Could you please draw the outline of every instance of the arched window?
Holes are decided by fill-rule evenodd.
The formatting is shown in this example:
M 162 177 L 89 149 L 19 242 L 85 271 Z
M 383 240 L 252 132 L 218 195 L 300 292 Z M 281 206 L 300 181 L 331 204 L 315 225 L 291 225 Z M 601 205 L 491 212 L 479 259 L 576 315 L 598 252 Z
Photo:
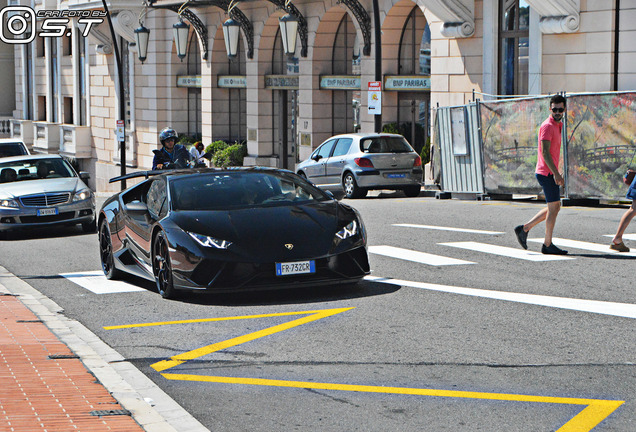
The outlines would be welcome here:
M 498 93 L 504 95 L 524 95 L 528 93 L 528 59 L 529 37 L 529 6 L 525 0 L 500 0 L 499 19 L 499 66 Z
M 429 76 L 431 71 L 430 65 L 431 59 L 431 35 L 430 28 L 423 14 L 415 6 L 408 17 L 402 33 L 400 44 L 399 62 L 399 69 L 398 73 L 401 75 L 424 75 Z

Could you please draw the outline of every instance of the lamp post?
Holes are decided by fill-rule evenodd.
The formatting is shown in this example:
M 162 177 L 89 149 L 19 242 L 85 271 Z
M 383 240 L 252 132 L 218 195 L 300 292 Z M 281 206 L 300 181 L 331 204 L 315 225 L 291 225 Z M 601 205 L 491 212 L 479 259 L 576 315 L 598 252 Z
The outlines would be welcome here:
M 288 13 L 279 19 L 279 23 L 283 45 L 284 52 L 289 56 L 291 56 L 295 53 L 298 28 L 298 21 L 297 17 Z
M 118 46 L 117 39 L 112 22 L 112 20 L 108 8 L 106 0 L 102 0 L 103 5 L 109 25 L 114 51 L 116 65 L 118 73 L 119 89 L 120 120 L 122 120 L 124 125 L 123 130 L 124 141 L 120 143 L 120 176 L 126 176 L 126 158 L 125 125 L 125 111 L 124 88 L 124 83 L 122 66 L 121 61 L 121 53 Z M 126 189 L 126 181 L 125 179 L 121 181 L 121 190 Z
M 223 34 L 226 48 L 227 56 L 231 59 L 235 58 L 237 54 L 238 50 L 238 44 L 240 25 L 236 20 L 230 18 L 223 23 Z

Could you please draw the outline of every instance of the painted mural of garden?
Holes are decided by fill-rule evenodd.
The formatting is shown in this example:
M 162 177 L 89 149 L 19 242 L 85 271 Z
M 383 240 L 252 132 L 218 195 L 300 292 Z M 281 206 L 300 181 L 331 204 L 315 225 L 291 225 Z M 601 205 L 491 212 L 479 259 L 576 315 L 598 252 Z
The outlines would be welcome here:
M 567 94 L 567 116 L 565 126 L 566 142 L 562 149 L 562 162 L 567 168 L 565 193 L 568 198 L 594 198 L 617 199 L 624 198 L 626 191 L 622 178 L 627 168 L 636 164 L 632 159 L 636 151 L 636 93 L 605 93 L 601 94 Z M 485 193 L 539 194 L 540 190 L 533 176 L 537 159 L 537 142 L 539 125 L 549 116 L 549 97 L 543 97 L 480 103 Z

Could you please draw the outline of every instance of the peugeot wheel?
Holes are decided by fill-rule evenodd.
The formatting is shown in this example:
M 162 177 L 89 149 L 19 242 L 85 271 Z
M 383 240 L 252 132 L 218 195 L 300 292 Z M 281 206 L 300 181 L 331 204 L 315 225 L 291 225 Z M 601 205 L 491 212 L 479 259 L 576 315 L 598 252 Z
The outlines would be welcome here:
M 162 298 L 171 299 L 175 297 L 175 292 L 173 284 L 172 272 L 167 239 L 164 232 L 160 231 L 156 236 L 153 245 L 153 272 L 155 277 L 157 289 Z
M 343 179 L 343 187 L 346 197 L 351 199 L 364 198 L 367 194 L 367 190 L 359 187 L 352 173 L 346 173 Z
M 110 233 L 108 225 L 108 222 L 105 218 L 100 225 L 99 233 L 100 255 L 101 263 L 103 271 L 107 279 L 112 280 L 120 278 L 122 274 L 120 270 L 116 269 L 114 263 L 114 258 Z

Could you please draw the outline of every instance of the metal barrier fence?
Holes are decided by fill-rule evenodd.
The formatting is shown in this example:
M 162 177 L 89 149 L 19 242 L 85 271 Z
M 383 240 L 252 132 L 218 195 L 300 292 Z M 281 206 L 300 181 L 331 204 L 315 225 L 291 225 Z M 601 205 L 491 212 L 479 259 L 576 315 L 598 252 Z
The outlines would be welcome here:
M 436 113 L 435 149 L 440 158 L 441 186 L 445 192 L 488 194 L 537 194 L 541 192 L 534 175 L 537 159 L 539 126 L 549 115 L 549 96 L 472 103 L 465 106 L 437 108 Z M 589 94 L 566 94 L 567 114 L 564 119 L 561 168 L 565 168 L 565 180 L 564 197 L 571 198 L 621 199 L 626 193 L 622 178 L 636 151 L 636 92 L 613 92 Z M 463 136 L 459 131 L 463 126 L 467 130 Z M 463 148 L 469 148 L 469 153 L 461 154 Z M 461 111 L 467 114 L 462 121 Z

